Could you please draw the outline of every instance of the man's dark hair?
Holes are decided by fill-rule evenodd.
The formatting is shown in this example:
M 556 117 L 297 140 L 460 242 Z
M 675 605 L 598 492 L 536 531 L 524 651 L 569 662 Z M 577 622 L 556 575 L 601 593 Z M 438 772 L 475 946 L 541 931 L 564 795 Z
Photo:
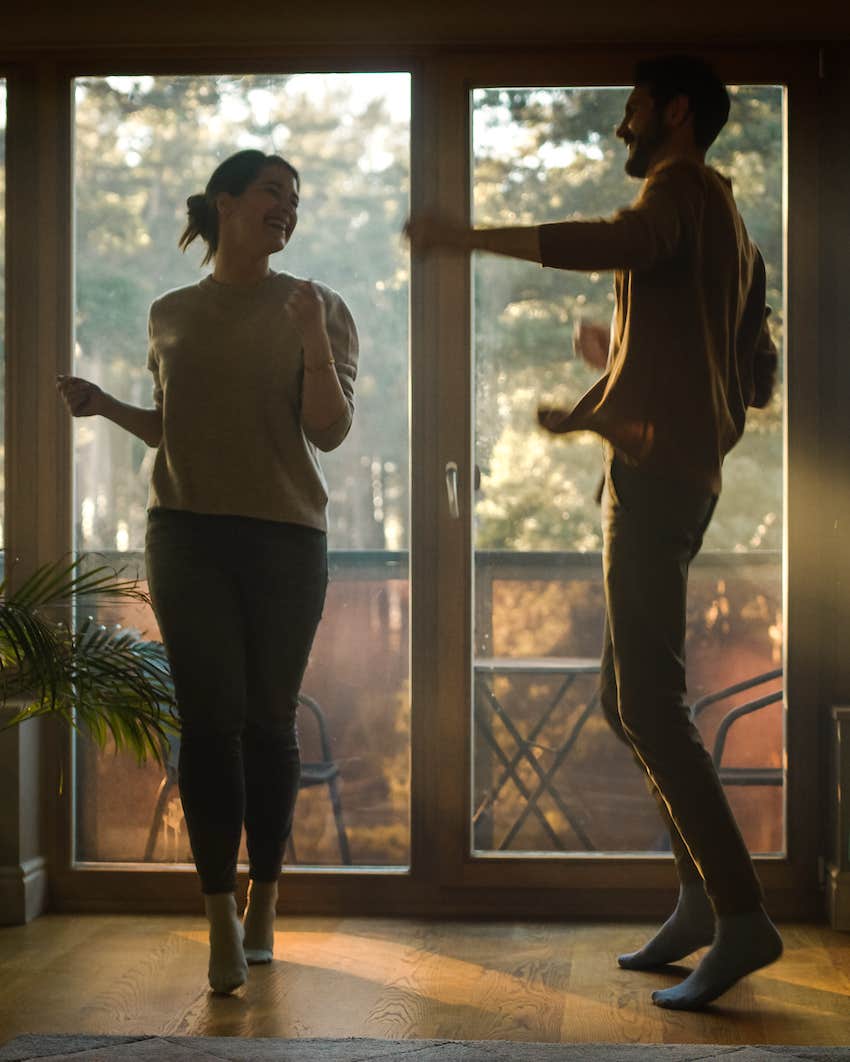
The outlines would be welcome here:
M 725 86 L 708 63 L 699 58 L 681 55 L 659 57 L 637 62 L 634 73 L 634 85 L 646 86 L 658 109 L 663 107 L 680 95 L 687 97 L 693 117 L 695 140 L 698 147 L 705 150 L 712 144 L 728 119 L 730 104 L 729 94 Z

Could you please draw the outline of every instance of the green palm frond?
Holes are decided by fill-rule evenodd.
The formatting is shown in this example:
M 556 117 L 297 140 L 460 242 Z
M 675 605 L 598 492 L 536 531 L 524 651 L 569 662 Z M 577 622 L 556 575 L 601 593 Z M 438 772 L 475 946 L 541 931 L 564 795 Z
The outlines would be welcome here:
M 173 686 L 163 645 L 145 640 L 138 632 L 117 626 L 108 629 L 88 618 L 74 630 L 47 617 L 53 608 L 86 598 L 126 598 L 147 603 L 149 599 L 134 580 L 123 578 L 123 573 L 105 565 L 86 570 L 87 558 L 83 557 L 42 567 L 9 594 L 5 580 L 0 585 L 0 701 L 21 700 L 24 706 L 6 723 L 4 729 L 38 716 L 56 716 L 92 738 L 103 749 L 110 737 L 118 750 L 132 751 L 140 762 L 151 756 L 161 764 L 170 734 L 178 728 Z
M 0 688 L 4 702 L 31 690 L 41 698 L 54 699 L 62 678 L 62 660 L 64 649 L 62 642 L 63 628 L 49 622 L 41 615 L 17 603 L 4 600 L 0 603 Z
M 149 604 L 148 595 L 138 587 L 137 580 L 123 578 L 123 570 L 117 570 L 106 564 L 88 569 L 89 557 L 83 554 L 71 561 L 63 561 L 45 564 L 38 569 L 19 586 L 9 592 L 7 579 L 0 580 L 0 596 L 4 601 L 32 609 L 36 609 L 68 602 L 72 600 L 90 596 L 127 598 Z

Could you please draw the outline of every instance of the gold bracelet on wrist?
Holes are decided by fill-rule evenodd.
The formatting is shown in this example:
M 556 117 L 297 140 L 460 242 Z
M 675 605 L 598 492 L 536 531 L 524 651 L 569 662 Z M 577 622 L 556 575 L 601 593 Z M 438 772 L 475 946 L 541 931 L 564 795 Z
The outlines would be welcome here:
M 332 369 L 335 371 L 335 363 L 333 359 L 330 359 L 317 366 L 310 366 L 305 361 L 304 368 L 305 372 L 315 373 Z

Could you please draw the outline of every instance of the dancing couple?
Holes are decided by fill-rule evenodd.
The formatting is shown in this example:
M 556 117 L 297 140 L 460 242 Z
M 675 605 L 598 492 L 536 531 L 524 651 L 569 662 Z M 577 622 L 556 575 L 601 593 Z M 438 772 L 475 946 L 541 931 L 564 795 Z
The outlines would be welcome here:
M 283 158 L 244 150 L 220 164 L 202 194 L 190 197 L 181 248 L 201 237 L 214 270 L 198 284 L 166 293 L 151 305 L 148 365 L 153 376 L 154 408 L 128 406 L 80 377 L 59 377 L 59 391 L 74 416 L 103 415 L 157 449 L 150 491 L 146 555 L 151 596 L 172 667 L 182 726 L 179 787 L 210 926 L 210 986 L 228 993 L 246 981 L 248 963 L 271 961 L 278 880 L 298 789 L 299 757 L 295 720 L 299 689 L 324 602 L 327 580 L 326 491 L 317 453 L 340 445 L 351 425 L 358 347 L 356 327 L 342 298 L 329 288 L 269 269 L 269 256 L 286 247 L 296 226 L 301 178 Z M 411 217 L 405 230 L 414 250 L 486 251 L 565 270 L 613 271 L 616 297 L 612 328 L 585 327 L 577 343 L 590 360 L 607 350 L 605 374 L 572 410 L 540 408 L 539 425 L 554 434 L 590 429 L 603 438 L 605 475 L 602 503 L 605 610 L 601 700 L 607 720 L 633 752 L 669 829 L 681 889 L 673 914 L 644 948 L 618 958 L 622 968 L 641 970 L 675 962 L 704 946 L 711 946 L 694 971 L 677 986 L 652 993 L 656 1005 L 697 1010 L 782 953 L 781 939 L 764 909 L 760 883 L 714 767 L 686 705 L 684 649 L 688 567 L 699 550 L 720 493 L 722 460 L 744 432 L 747 408 L 768 404 L 778 361 L 767 325 L 765 266 L 740 217 L 729 181 L 704 162 L 706 153 L 728 118 L 730 96 L 712 70 L 699 59 L 671 57 L 640 62 L 617 134 L 627 148 L 626 172 L 644 183 L 634 204 L 608 218 L 517 228 L 471 229 L 427 215 Z M 244 824 L 249 858 L 248 905 L 240 922 L 235 897 L 237 853 Z

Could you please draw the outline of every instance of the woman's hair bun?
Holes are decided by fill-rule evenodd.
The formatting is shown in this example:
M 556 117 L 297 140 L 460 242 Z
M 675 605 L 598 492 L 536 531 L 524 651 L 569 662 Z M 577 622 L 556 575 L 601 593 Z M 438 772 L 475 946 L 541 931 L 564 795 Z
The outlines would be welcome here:
M 202 217 L 206 215 L 208 208 L 208 203 L 206 195 L 202 193 L 189 196 L 186 202 L 187 208 L 190 216 L 198 217 Z
M 215 209 L 206 193 L 190 195 L 186 201 L 188 220 L 178 244 L 181 250 L 184 251 L 199 236 L 208 244 L 208 251 L 203 264 L 209 261 L 217 243 L 217 214 Z

